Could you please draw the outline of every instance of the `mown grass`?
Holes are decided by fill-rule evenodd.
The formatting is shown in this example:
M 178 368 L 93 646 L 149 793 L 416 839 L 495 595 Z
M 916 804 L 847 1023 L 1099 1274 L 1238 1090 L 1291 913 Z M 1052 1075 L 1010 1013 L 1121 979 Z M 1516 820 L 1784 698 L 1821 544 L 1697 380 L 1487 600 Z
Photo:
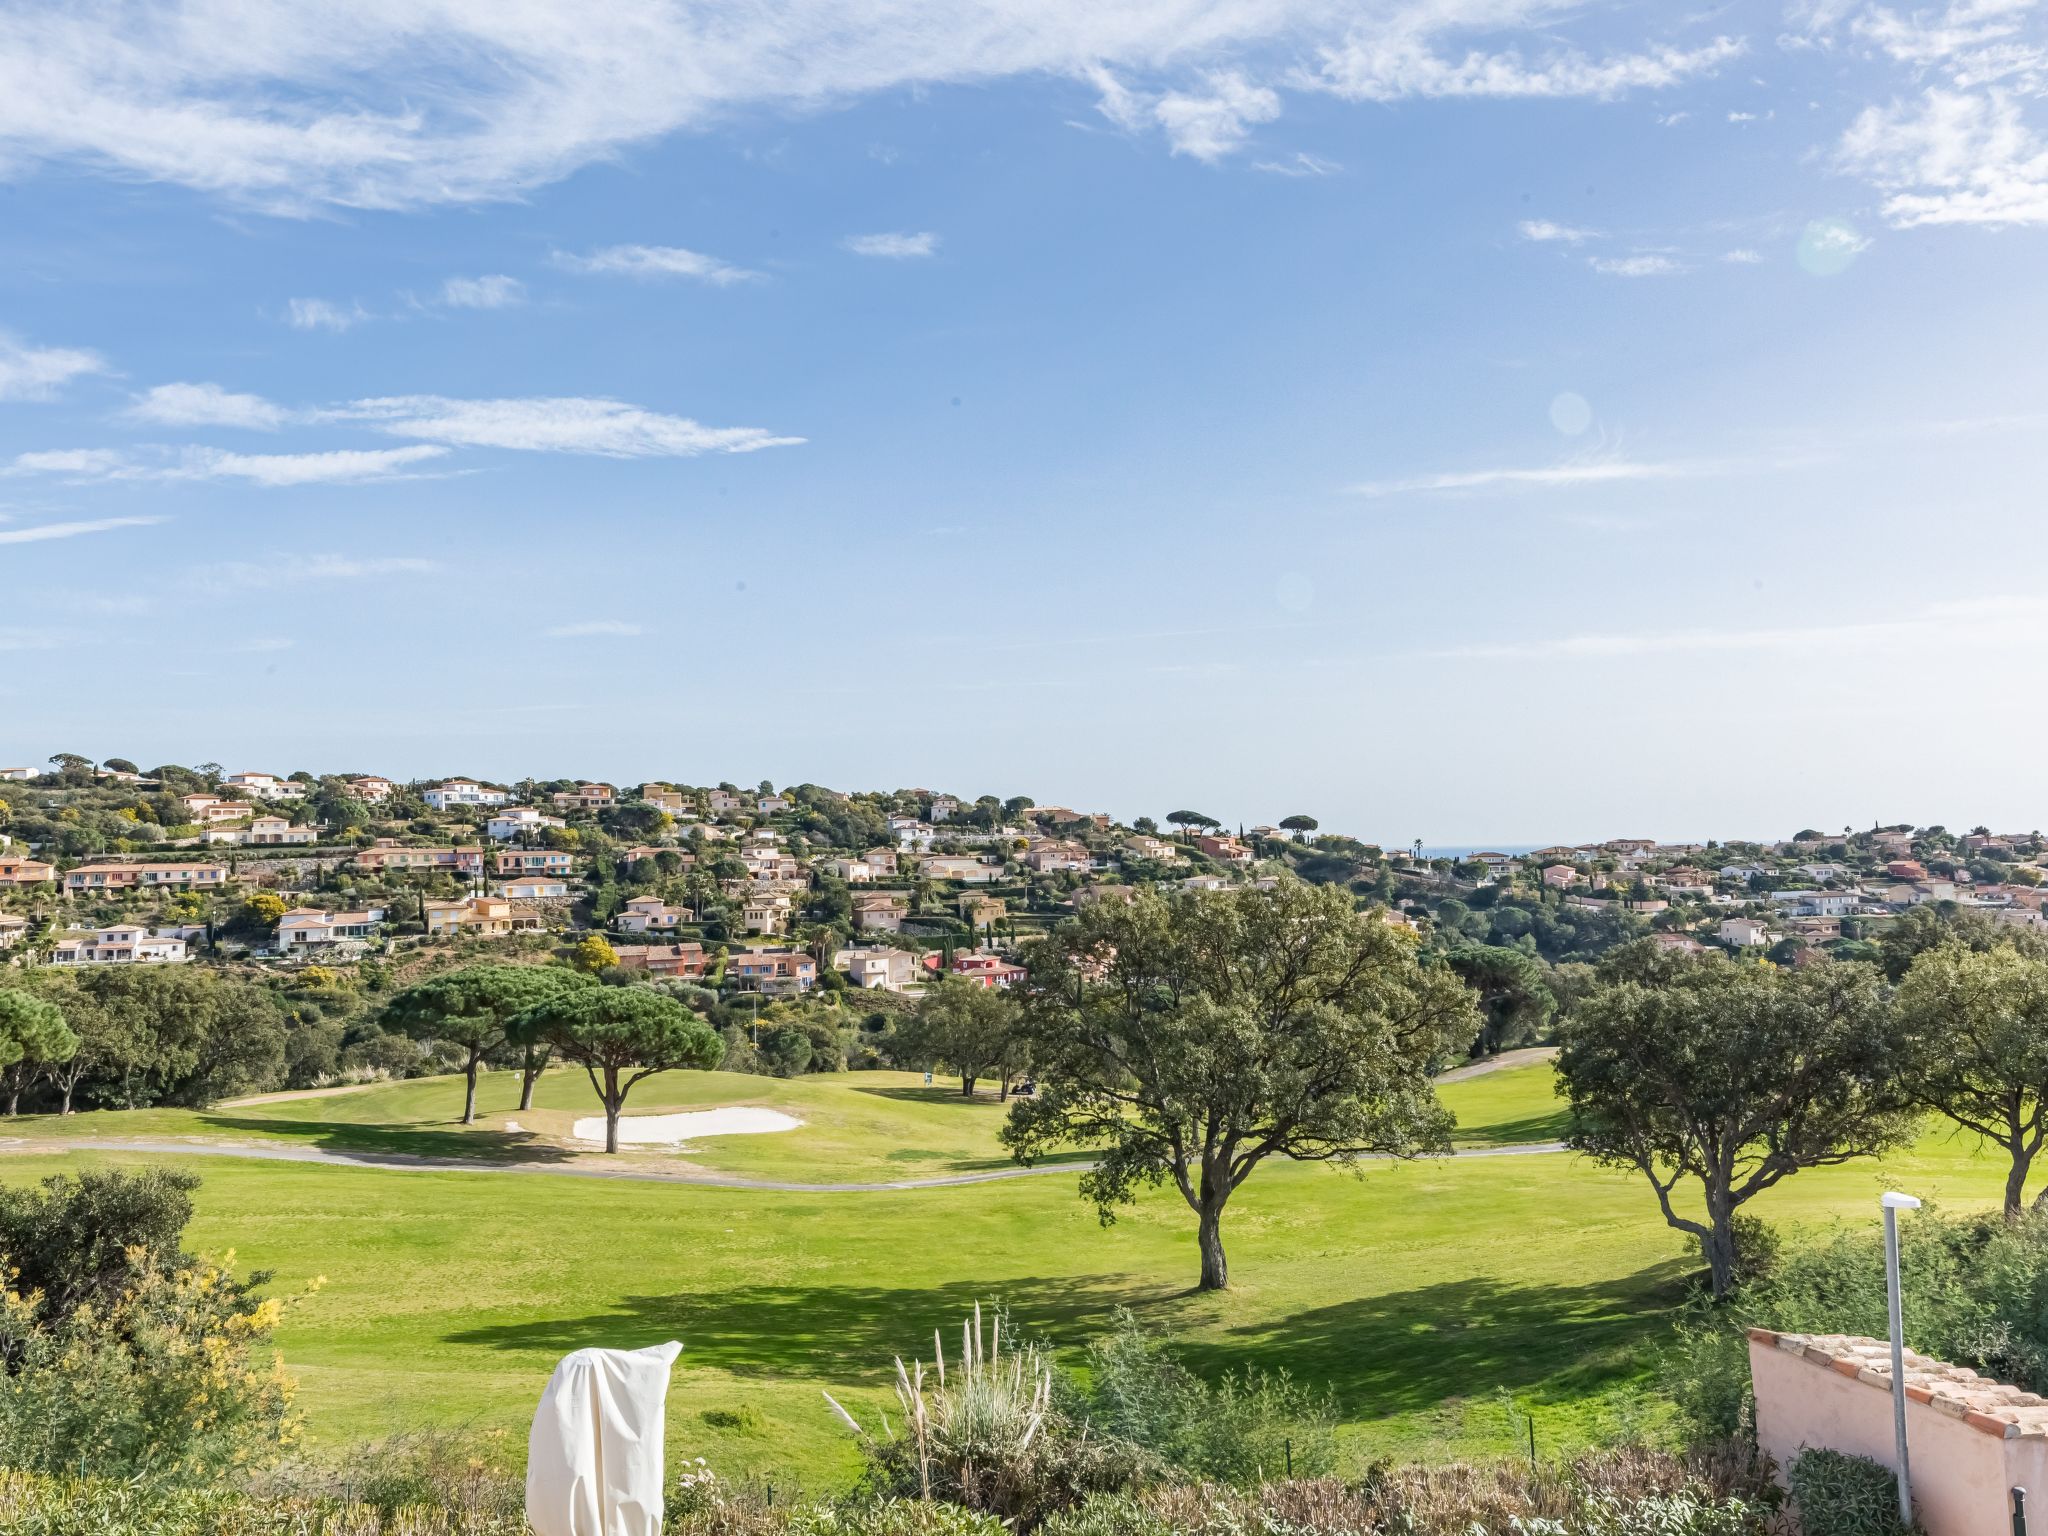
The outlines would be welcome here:
M 203 1157 L 195 1242 L 294 1286 L 323 1273 L 330 1284 L 280 1335 L 316 1436 L 329 1442 L 431 1423 L 521 1435 L 543 1381 L 562 1352 L 590 1343 L 629 1347 L 675 1337 L 686 1345 L 671 1397 L 671 1448 L 730 1469 L 829 1486 L 847 1475 L 851 1454 L 818 1395 L 823 1388 L 871 1417 L 884 1401 L 889 1358 L 923 1349 L 977 1300 L 1009 1305 L 1020 1322 L 1065 1348 L 1077 1346 L 1123 1304 L 1179 1336 L 1202 1371 L 1278 1366 L 1334 1387 L 1347 1410 L 1347 1454 L 1442 1457 L 1512 1451 L 1518 1440 L 1498 1394 L 1535 1413 L 1540 1444 L 1564 1448 L 1637 1426 L 1659 1339 L 1695 1261 L 1640 1181 L 1561 1153 L 1371 1165 L 1356 1175 L 1294 1164 L 1263 1167 L 1238 1194 L 1225 1221 L 1235 1287 L 1227 1294 L 1196 1294 L 1192 1217 L 1171 1192 L 1154 1193 L 1104 1227 L 1065 1175 L 932 1190 L 810 1194 L 470 1172 L 324 1167 Z M 954 1159 L 982 1156 L 1000 1108 L 861 1092 L 890 1084 L 850 1078 L 738 1082 L 784 1107 L 803 1094 L 821 1126 L 840 1114 L 847 1176 L 887 1158 L 886 1137 Z M 1759 1204 L 1766 1217 L 1794 1223 L 1873 1219 L 1880 1190 L 1898 1186 L 1960 1206 L 1995 1200 L 2000 1173 L 1966 1144 L 1935 1136 L 1889 1161 L 1797 1175 Z M 376 1126 L 349 1118 L 413 1105 L 423 1118 L 459 1108 L 459 1085 L 444 1081 L 225 1112 L 288 1136 L 365 1134 Z M 1547 1068 L 1467 1079 L 1445 1097 L 1524 1121 Z M 9 1181 L 130 1155 L 53 1151 L 0 1160 Z M 705 1144 L 792 1159 L 777 1171 L 820 1166 L 792 1132 Z M 732 1080 L 681 1076 L 647 1105 L 732 1102 Z M 703 1416 L 748 1407 L 759 1428 L 719 1427 Z M 424 1120 L 410 1135 L 469 1135 Z M 549 1084 L 576 1108 L 565 1077 Z M 1464 1134 L 1490 1134 L 1475 1112 Z
M 805 1122 L 793 1133 L 703 1138 L 685 1154 L 628 1150 L 627 1161 L 671 1167 L 680 1160 L 701 1169 L 744 1177 L 854 1183 L 982 1172 L 1013 1166 L 997 1137 L 1007 1111 L 990 1090 L 968 1100 L 944 1077 L 927 1086 L 920 1073 L 870 1072 L 781 1080 L 729 1073 L 680 1072 L 658 1076 L 637 1087 L 627 1109 L 633 1116 L 728 1105 L 768 1105 Z M 517 1112 L 518 1078 L 511 1073 L 488 1073 L 480 1082 L 478 1123 L 467 1128 L 458 1123 L 464 1090 L 460 1078 L 441 1077 L 386 1084 L 336 1094 L 205 1110 L 156 1109 L 22 1117 L 7 1130 L 28 1137 L 128 1138 L 290 1142 L 337 1151 L 492 1161 L 562 1161 L 594 1155 L 572 1143 L 574 1122 L 600 1111 L 584 1073 L 558 1069 L 542 1077 L 532 1111 Z M 1440 1095 L 1458 1117 L 1461 1146 L 1549 1140 L 1562 1132 L 1562 1116 L 1548 1064 L 1535 1063 L 1441 1085 Z

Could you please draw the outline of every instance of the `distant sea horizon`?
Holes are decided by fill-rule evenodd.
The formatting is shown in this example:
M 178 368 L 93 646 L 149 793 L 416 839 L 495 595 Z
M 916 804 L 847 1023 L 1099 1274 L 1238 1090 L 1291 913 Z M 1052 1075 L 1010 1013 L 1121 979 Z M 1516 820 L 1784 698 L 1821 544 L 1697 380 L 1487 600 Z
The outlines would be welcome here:
M 1461 859 L 1477 853 L 1490 852 L 1517 856 L 1555 845 L 1546 843 L 1467 843 L 1448 845 L 1423 845 L 1422 857 Z

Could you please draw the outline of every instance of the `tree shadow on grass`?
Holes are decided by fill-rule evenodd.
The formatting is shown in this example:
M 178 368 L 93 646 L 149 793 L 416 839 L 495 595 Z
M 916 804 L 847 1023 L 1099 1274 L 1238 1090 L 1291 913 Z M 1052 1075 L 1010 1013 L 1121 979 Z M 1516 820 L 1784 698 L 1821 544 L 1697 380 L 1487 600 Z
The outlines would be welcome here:
M 1519 1284 L 1491 1277 L 1473 1277 L 1355 1299 L 1227 1329 L 1220 1336 L 1186 1341 L 1181 1353 L 1191 1367 L 1207 1377 L 1248 1365 L 1287 1370 L 1300 1380 L 1334 1387 L 1349 1417 L 1374 1417 L 1426 1408 L 1452 1397 L 1484 1397 L 1499 1388 L 1520 1391 L 1541 1386 L 1550 1395 L 1569 1399 L 1639 1374 L 1647 1362 L 1646 1347 L 1664 1333 L 1671 1310 L 1683 1300 L 1692 1266 L 1676 1258 L 1629 1275 L 1579 1285 Z
M 1454 1140 L 1463 1145 L 1494 1146 L 1556 1141 L 1563 1139 L 1570 1125 L 1568 1112 L 1560 1109 L 1510 1120 L 1471 1125 L 1460 1124 L 1453 1131 Z
M 957 1078 L 949 1084 L 943 1079 L 929 1087 L 914 1085 L 859 1085 L 850 1090 L 855 1093 L 910 1103 L 953 1106 L 967 1108 L 996 1106 L 999 1102 L 995 1089 L 980 1090 L 971 1098 L 961 1094 Z
M 979 1302 L 986 1315 L 999 1306 L 1028 1334 L 1055 1346 L 1073 1345 L 1103 1330 L 1116 1306 L 1142 1310 L 1182 1294 L 1166 1286 L 1118 1274 L 988 1282 L 964 1281 L 929 1287 L 755 1285 L 622 1297 L 611 1312 L 492 1325 L 447 1334 L 447 1342 L 556 1356 L 581 1347 L 637 1348 L 674 1338 L 685 1344 L 683 1366 L 715 1367 L 741 1375 L 839 1380 L 886 1370 L 897 1356 L 931 1358 L 934 1329 L 939 1331 L 950 1359 L 958 1350 L 962 1322 Z
M 306 1143 L 339 1156 L 361 1156 L 367 1163 L 380 1157 L 409 1159 L 422 1158 L 490 1164 L 515 1162 L 558 1163 L 573 1160 L 578 1154 L 531 1133 L 492 1130 L 482 1127 L 441 1129 L 431 1126 L 297 1120 L 275 1117 L 235 1116 L 214 1112 L 200 1115 L 201 1122 L 211 1131 Z

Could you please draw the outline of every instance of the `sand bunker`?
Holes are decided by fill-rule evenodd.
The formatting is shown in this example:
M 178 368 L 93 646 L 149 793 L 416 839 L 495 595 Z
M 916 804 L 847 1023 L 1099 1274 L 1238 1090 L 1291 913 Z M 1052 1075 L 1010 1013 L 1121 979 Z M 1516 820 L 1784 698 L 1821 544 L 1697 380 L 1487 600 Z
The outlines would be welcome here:
M 778 1111 L 756 1106 L 734 1106 L 701 1111 L 645 1116 L 622 1116 L 618 1126 L 619 1144 L 683 1148 L 688 1141 L 699 1137 L 780 1132 L 796 1129 L 804 1122 Z M 605 1121 L 601 1116 L 576 1120 L 572 1134 L 578 1140 L 603 1145 L 605 1138 Z

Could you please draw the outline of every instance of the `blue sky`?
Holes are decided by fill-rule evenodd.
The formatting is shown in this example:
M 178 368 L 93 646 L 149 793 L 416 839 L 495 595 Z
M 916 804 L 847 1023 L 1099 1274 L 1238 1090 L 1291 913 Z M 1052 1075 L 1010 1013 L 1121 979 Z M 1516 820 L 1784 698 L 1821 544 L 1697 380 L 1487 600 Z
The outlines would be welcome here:
M 2047 593 L 2040 505 L 2048 399 L 2048 9 L 2029 0 L 1678 7 L 1509 0 L 1024 0 L 563 5 L 509 0 L 279 7 L 216 3 L 0 7 L 0 759 L 67 751 L 245 767 L 937 786 L 1154 815 L 1185 804 L 1247 823 L 1297 811 L 1386 842 L 1774 834 L 1883 819 L 2038 826 Z

